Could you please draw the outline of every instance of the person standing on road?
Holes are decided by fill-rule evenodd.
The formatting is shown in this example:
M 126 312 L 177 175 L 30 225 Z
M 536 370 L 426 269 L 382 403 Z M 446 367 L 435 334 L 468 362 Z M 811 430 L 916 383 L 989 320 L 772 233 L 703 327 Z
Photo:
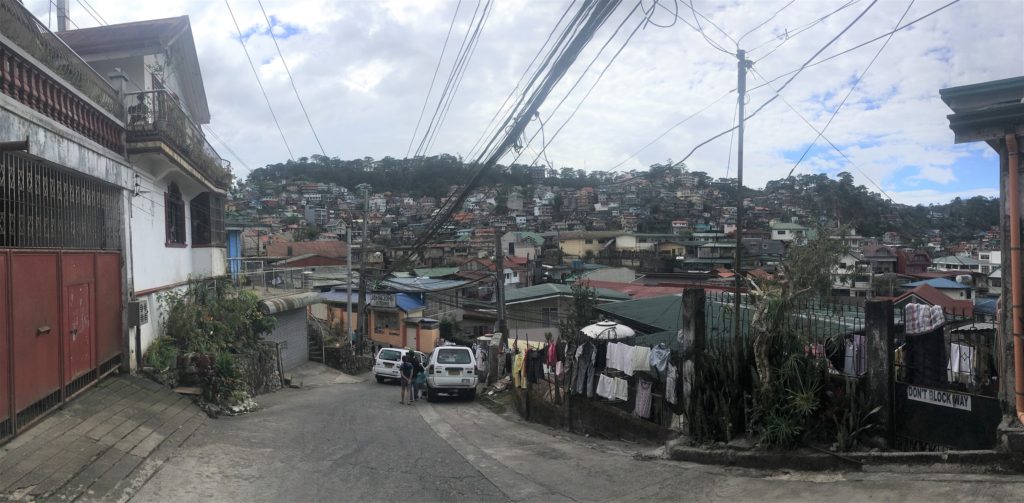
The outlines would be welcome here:
M 412 365 L 412 378 L 410 382 L 411 397 L 411 401 L 415 402 L 419 399 L 420 378 L 423 374 L 424 368 L 418 356 L 414 353 L 410 353 L 410 362 Z
M 413 378 L 413 366 L 410 360 L 410 356 L 406 354 L 402 356 L 402 363 L 400 367 L 400 377 L 401 393 L 400 404 L 407 404 L 412 405 L 411 383 Z M 406 395 L 409 394 L 409 401 L 406 403 Z

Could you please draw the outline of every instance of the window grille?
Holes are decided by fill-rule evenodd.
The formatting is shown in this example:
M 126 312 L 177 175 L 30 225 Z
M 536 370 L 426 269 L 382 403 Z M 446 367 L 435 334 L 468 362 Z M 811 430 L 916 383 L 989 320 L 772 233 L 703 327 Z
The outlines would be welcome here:
M 121 248 L 122 211 L 121 189 L 106 183 L 66 169 L 27 154 L 6 152 L 0 154 L 0 246 L 15 248 L 46 248 L 116 250 Z

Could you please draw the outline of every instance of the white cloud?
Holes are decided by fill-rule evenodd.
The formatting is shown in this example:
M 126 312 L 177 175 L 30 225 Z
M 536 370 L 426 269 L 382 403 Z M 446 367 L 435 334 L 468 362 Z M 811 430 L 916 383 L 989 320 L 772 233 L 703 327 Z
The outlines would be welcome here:
M 955 194 L 967 177 L 955 167 L 962 161 L 976 159 L 992 165 L 992 154 L 985 145 L 955 145 L 945 116 L 950 112 L 937 95 L 940 88 L 1022 75 L 1024 64 L 1019 58 L 992 59 L 992 47 L 1023 47 L 1024 12 L 1018 0 L 959 3 L 895 35 L 825 133 L 857 166 L 853 166 L 829 148 L 803 161 L 795 173 L 850 171 L 861 184 L 879 183 L 900 203 Z M 456 6 L 456 1 L 341 2 L 334 0 L 266 0 L 267 13 L 301 30 L 279 42 L 328 154 L 344 158 L 404 156 Z M 548 155 L 557 166 L 609 170 L 672 125 L 736 87 L 736 59 L 711 48 L 698 33 L 681 22 L 668 29 L 649 26 L 637 33 L 569 124 L 551 141 L 626 33 L 620 34 L 561 108 L 554 107 L 632 5 L 628 4 L 603 28 L 541 110 L 547 122 Z M 92 0 L 92 4 L 112 23 L 185 15 L 191 18 L 213 117 L 213 126 L 251 168 L 288 158 L 237 41 L 235 29 L 223 3 L 200 0 L 145 2 L 126 10 L 119 0 Z M 569 2 L 497 1 L 432 152 L 467 153 L 545 40 Z M 868 6 L 861 1 L 790 40 L 768 56 L 776 36 L 808 23 L 843 4 L 843 0 L 796 2 L 742 42 L 751 52 L 758 73 L 770 79 L 797 68 Z M 788 173 L 793 166 L 784 155 L 802 151 L 816 134 L 778 99 L 747 123 L 745 143 L 745 182 L 756 187 Z M 819 129 L 881 45 L 880 41 L 806 70 L 782 91 L 782 96 Z M 249 38 L 248 47 L 259 67 L 267 92 L 296 156 L 318 152 L 269 36 L 259 33 Z M 735 94 L 684 124 L 619 169 L 628 170 L 684 156 L 698 143 L 733 124 Z M 735 37 L 752 28 L 787 3 L 783 0 L 742 2 L 700 0 L 696 7 Z M 906 1 L 879 2 L 859 22 L 824 52 L 818 60 L 889 31 L 906 8 Z M 736 171 L 728 135 L 696 151 L 686 164 L 718 177 Z M 424 120 L 428 122 L 476 6 L 463 1 Z M 242 30 L 266 25 L 256 4 L 235 0 L 231 4 Z M 754 74 L 749 76 L 748 112 L 773 95 Z M 906 19 L 915 19 L 941 5 L 916 1 Z M 97 24 L 73 1 L 70 15 L 83 27 Z M 47 0 L 26 0 L 30 9 L 45 22 L 49 10 Z M 914 189 L 913 183 L 947 186 L 950 192 Z M 710 27 L 707 34 L 727 48 L 732 44 Z M 669 24 L 672 16 L 662 9 L 655 21 Z M 896 179 L 900 171 L 916 174 Z

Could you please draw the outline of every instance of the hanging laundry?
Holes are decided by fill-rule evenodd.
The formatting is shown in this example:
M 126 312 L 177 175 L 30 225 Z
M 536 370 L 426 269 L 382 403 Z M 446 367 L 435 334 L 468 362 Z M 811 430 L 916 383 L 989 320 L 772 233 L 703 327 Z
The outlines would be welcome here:
M 666 373 L 671 352 L 663 342 L 650 349 L 649 366 L 656 371 L 659 377 L 664 377 Z
M 607 348 L 610 343 L 603 341 L 598 341 L 594 343 L 596 348 L 595 361 L 595 372 L 601 372 L 607 367 Z
M 597 396 L 608 399 L 614 399 L 614 383 L 613 379 L 603 374 L 599 376 L 596 392 Z
M 634 346 L 632 349 L 632 369 L 633 373 L 640 372 L 650 372 L 650 362 L 651 348 L 644 346 Z
M 557 343 L 548 343 L 546 350 L 546 361 L 547 365 L 553 367 L 558 360 L 557 355 Z
M 921 304 L 909 304 L 904 307 L 905 319 L 905 332 L 909 335 L 920 334 L 928 332 L 942 325 L 945 320 L 944 311 L 941 306 L 932 306 Z
M 971 384 L 975 365 L 975 348 L 969 345 L 957 343 L 950 343 L 949 360 L 947 371 L 947 378 L 949 382 L 956 382 L 966 384 Z
M 577 361 L 574 385 L 574 392 L 581 395 L 585 394 L 589 397 L 593 397 L 595 375 L 594 370 L 594 361 L 596 354 L 596 349 L 592 343 L 586 341 L 577 351 L 578 356 Z
M 855 376 L 863 375 L 867 371 L 866 364 L 866 338 L 862 335 L 853 335 L 846 343 L 843 371 L 846 375 Z
M 614 399 L 624 401 L 628 401 L 629 385 L 628 381 L 623 378 L 617 377 L 613 378 L 614 388 Z
M 676 386 L 678 378 L 678 372 L 676 367 L 668 362 L 666 374 L 665 399 L 671 404 L 675 405 L 677 403 Z
M 521 352 L 516 352 L 514 359 L 513 374 L 514 386 L 525 389 L 527 387 L 526 382 L 524 365 L 525 355 Z
M 637 383 L 637 391 L 634 412 L 635 415 L 642 418 L 647 418 L 650 416 L 650 412 L 652 401 L 652 382 L 646 379 L 640 378 Z

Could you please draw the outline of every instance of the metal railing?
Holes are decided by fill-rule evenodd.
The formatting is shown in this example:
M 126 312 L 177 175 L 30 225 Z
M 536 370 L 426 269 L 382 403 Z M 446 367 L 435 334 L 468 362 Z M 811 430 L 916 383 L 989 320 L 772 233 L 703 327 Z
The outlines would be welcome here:
M 234 285 L 240 288 L 251 289 L 257 292 L 274 292 L 281 293 L 286 291 L 307 290 L 312 290 L 312 281 L 314 273 L 303 268 L 268 268 L 263 270 L 239 272 L 232 275 Z
M 9 39 L 64 80 L 80 91 L 95 103 L 117 118 L 123 117 L 124 108 L 115 89 L 77 54 L 43 24 L 17 0 L 0 0 L 0 34 Z
M 125 105 L 127 109 L 127 127 L 128 141 L 143 141 L 156 138 L 166 142 L 188 159 L 196 170 L 211 181 L 216 187 L 225 188 L 231 184 L 231 173 L 224 167 L 221 157 L 206 139 L 201 129 L 182 108 L 177 97 L 165 90 L 125 93 Z

